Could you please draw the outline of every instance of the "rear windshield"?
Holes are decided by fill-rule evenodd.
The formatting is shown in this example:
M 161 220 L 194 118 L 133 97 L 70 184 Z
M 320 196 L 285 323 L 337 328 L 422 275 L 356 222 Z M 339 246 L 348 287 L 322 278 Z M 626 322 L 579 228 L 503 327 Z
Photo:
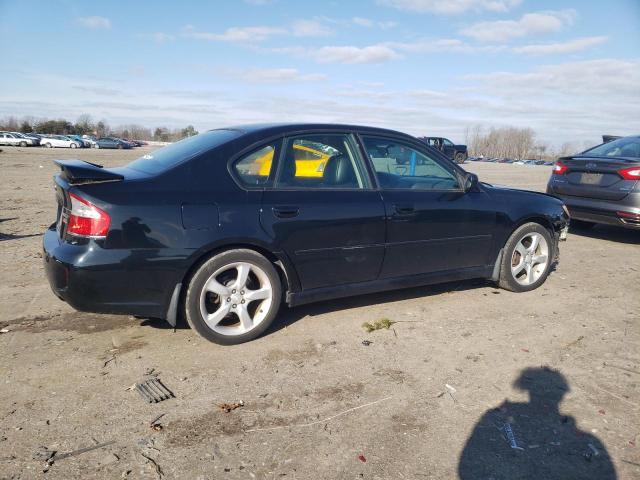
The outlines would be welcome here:
M 588 156 L 628 157 L 640 158 L 640 137 L 626 137 L 609 142 L 595 147 L 584 152 L 583 155 Z
M 148 173 L 154 174 L 163 172 L 178 164 L 183 162 L 220 145 L 241 135 L 240 131 L 220 129 L 210 131 L 187 138 L 145 155 L 127 165 L 127 167 Z

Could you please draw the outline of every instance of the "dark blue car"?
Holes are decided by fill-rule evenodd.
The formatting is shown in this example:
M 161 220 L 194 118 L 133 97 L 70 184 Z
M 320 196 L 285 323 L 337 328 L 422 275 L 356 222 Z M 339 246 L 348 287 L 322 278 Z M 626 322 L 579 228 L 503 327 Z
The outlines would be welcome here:
M 103 137 L 95 140 L 94 148 L 117 149 L 127 149 L 132 148 L 131 144 L 120 139 L 111 137 Z
M 62 171 L 55 179 L 58 208 L 57 220 L 44 234 L 44 265 L 54 293 L 78 310 L 164 318 L 173 325 L 184 316 L 192 328 L 211 341 L 228 345 L 253 339 L 269 327 L 283 301 L 292 306 L 320 300 L 462 279 L 485 278 L 517 293 L 540 287 L 558 259 L 559 241 L 565 237 L 569 218 L 561 200 L 543 194 L 486 185 L 416 138 L 390 130 L 344 125 L 299 124 L 250 126 L 212 130 L 147 154 L 123 168 L 108 169 L 78 160 L 57 161 Z

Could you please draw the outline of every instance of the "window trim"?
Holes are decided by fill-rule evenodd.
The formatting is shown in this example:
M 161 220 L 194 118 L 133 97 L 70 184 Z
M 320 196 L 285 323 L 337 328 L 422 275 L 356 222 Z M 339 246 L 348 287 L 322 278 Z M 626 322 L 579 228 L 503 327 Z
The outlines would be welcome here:
M 331 192 L 340 191 L 373 191 L 377 190 L 377 184 L 372 178 L 368 166 L 368 162 L 363 158 L 357 131 L 350 131 L 340 130 L 336 131 L 330 130 L 310 130 L 312 131 L 294 132 L 290 132 L 283 137 L 282 147 L 280 152 L 276 175 L 272 183 L 268 189 L 272 191 L 298 191 L 321 192 L 327 191 Z M 359 162 L 362 169 L 361 173 L 365 184 L 362 188 L 344 187 L 316 187 L 294 186 L 277 186 L 277 180 L 280 176 L 284 161 L 284 156 L 291 141 L 299 137 L 317 135 L 341 135 L 350 137 L 356 162 Z
M 419 141 L 413 142 L 408 139 L 383 134 L 360 132 L 358 138 L 361 144 L 361 148 L 365 156 L 367 162 L 374 176 L 378 191 L 385 191 L 422 192 L 442 192 L 446 193 L 457 192 L 465 193 L 462 184 L 462 176 L 463 170 L 456 166 L 446 157 L 436 149 L 425 144 L 426 150 Z M 382 186 L 379 179 L 373 163 L 366 149 L 366 145 L 364 141 L 364 137 L 372 137 L 386 139 L 403 144 L 423 154 L 434 161 L 445 170 L 454 176 L 458 184 L 458 188 L 452 189 L 423 189 L 401 188 L 387 188 Z

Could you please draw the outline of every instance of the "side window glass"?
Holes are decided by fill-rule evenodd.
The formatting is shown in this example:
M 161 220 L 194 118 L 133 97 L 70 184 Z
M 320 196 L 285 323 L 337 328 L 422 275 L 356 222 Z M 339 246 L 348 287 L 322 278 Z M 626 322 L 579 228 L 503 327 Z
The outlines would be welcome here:
M 454 173 L 423 153 L 403 143 L 380 137 L 364 136 L 363 139 L 366 150 L 370 157 L 380 184 L 383 188 L 390 189 L 445 190 L 459 189 L 458 180 Z
M 276 188 L 354 188 L 358 189 L 366 188 L 368 184 L 364 168 L 357 153 L 356 144 L 351 134 L 314 134 L 290 138 L 286 144 Z
M 446 139 L 443 140 L 443 141 L 445 145 L 449 146 L 453 146 L 454 145 L 450 140 Z
M 233 167 L 242 183 L 246 186 L 261 186 L 266 184 L 269 178 L 271 171 L 276 150 L 276 144 L 271 144 L 263 147 L 243 157 L 234 163 Z

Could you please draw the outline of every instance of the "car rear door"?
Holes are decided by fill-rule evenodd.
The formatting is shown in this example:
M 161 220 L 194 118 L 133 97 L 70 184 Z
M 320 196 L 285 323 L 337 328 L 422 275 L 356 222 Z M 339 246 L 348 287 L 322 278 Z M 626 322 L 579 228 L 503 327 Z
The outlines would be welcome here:
M 292 136 L 285 139 L 274 186 L 263 191 L 260 223 L 276 245 L 286 253 L 295 266 L 303 290 L 370 281 L 378 277 L 384 254 L 385 230 L 385 210 L 379 192 L 374 189 L 353 134 L 345 132 L 313 133 Z
M 417 144 L 383 136 L 363 135 L 362 140 L 376 174 L 385 206 L 387 227 L 386 250 L 380 278 L 389 278 L 467 269 L 475 267 L 485 267 L 490 263 L 494 232 L 496 225 L 496 213 L 489 197 L 481 189 L 465 193 L 460 187 L 454 166 L 445 160 L 430 153 Z

